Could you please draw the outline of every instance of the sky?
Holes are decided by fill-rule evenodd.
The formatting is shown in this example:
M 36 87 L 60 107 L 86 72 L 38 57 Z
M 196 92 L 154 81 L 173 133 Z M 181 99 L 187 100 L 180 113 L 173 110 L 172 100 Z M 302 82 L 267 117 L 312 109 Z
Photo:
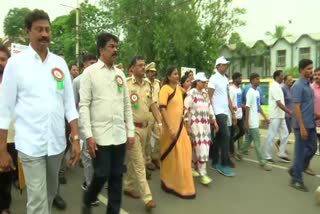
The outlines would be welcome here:
M 320 18 L 320 12 L 318 11 L 320 7 L 320 0 L 234 0 L 233 5 L 245 8 L 247 10 L 245 15 L 241 16 L 242 19 L 246 21 L 246 26 L 235 29 L 239 33 L 244 41 L 254 41 L 262 39 L 266 39 L 265 32 L 269 31 L 273 32 L 276 25 L 283 25 L 287 27 L 287 32 L 294 35 L 299 35 L 307 33 L 315 33 L 320 32 L 319 22 Z M 72 7 L 76 7 L 77 0 L 4 0 L 0 0 L 0 37 L 4 37 L 3 28 L 3 20 L 10 9 L 16 7 L 27 7 L 31 9 L 39 8 L 45 10 L 49 15 L 52 21 L 59 16 L 69 13 Z M 95 3 L 99 0 L 90 0 L 91 3 Z M 80 3 L 83 0 L 78 0 Z

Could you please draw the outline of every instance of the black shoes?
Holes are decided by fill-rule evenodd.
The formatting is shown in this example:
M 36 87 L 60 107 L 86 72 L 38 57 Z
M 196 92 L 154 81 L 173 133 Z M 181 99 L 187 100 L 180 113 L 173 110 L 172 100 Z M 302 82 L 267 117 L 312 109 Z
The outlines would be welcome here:
M 308 188 L 302 183 L 298 182 L 293 182 L 293 180 L 290 184 L 290 186 L 300 191 L 305 192 L 309 192 Z
M 66 208 L 66 203 L 63 198 L 59 195 L 56 195 L 56 196 L 53 201 L 53 206 L 58 209 L 61 210 L 65 210 Z

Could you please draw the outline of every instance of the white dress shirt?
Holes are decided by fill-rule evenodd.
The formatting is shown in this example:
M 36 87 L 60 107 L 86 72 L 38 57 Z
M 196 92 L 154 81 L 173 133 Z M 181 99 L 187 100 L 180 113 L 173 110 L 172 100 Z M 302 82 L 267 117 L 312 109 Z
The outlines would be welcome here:
M 16 56 L 10 58 L 4 70 L 2 94 L 0 105 L 0 129 L 8 129 L 12 112 L 15 116 L 15 141 L 17 150 L 30 156 L 37 157 L 48 155 L 49 156 L 59 154 L 64 151 L 66 146 L 65 131 L 65 116 L 68 122 L 78 118 L 78 114 L 76 110 L 75 105 L 71 79 L 67 65 L 62 58 L 48 51 L 47 57 L 43 62 L 38 54 L 30 47 Z M 64 74 L 64 89 L 57 89 L 57 82 L 52 74 L 52 68 L 59 68 Z
M 209 80 L 208 87 L 214 89 L 214 94 L 212 98 L 212 102 L 214 111 L 216 115 L 221 114 L 223 114 L 228 115 L 230 110 L 229 111 L 228 100 L 228 80 L 226 76 L 221 74 L 217 71 L 215 74 L 211 76 Z
M 97 144 L 103 146 L 124 144 L 127 140 L 127 137 L 134 137 L 134 132 L 133 117 L 126 78 L 123 72 L 113 66 L 110 68 L 105 65 L 100 59 L 95 63 L 85 69 L 80 80 L 80 121 L 86 140 L 90 137 L 95 137 Z M 116 80 L 117 75 L 121 76 L 124 84 L 122 92 L 119 89 Z

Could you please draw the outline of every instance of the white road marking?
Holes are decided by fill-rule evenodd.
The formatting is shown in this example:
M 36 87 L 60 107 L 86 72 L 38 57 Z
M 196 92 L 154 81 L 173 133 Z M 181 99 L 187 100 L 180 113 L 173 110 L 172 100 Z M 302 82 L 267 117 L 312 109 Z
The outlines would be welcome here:
M 108 199 L 104 196 L 100 194 L 98 196 L 98 200 L 106 206 L 107 206 L 108 202 Z M 120 210 L 120 214 L 129 214 L 129 213 L 122 209 Z
M 276 168 L 284 170 L 288 171 L 287 170 L 290 168 L 282 166 L 274 164 L 273 164 L 267 163 L 274 168 Z M 258 164 L 260 163 L 256 160 L 251 159 L 247 158 L 243 158 L 243 160 L 250 162 L 256 163 Z M 314 177 L 320 178 L 320 174 L 318 174 Z

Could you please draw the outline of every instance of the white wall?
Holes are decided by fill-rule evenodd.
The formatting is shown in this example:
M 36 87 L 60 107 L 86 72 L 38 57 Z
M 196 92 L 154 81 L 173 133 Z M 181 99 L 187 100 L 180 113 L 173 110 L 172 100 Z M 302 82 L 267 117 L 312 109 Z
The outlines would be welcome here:
M 279 69 L 283 69 L 290 68 L 292 64 L 292 59 L 291 61 L 292 54 L 291 56 L 292 51 L 291 50 L 291 46 L 286 40 L 282 39 L 280 39 L 272 48 L 271 46 L 270 53 L 270 57 L 271 62 L 270 73 L 272 74 L 275 70 Z M 276 66 L 277 60 L 277 51 L 279 50 L 286 50 L 286 66 L 284 67 L 278 67 Z
M 316 62 L 316 42 L 308 37 L 309 36 L 303 36 L 295 43 L 293 48 L 294 52 L 293 64 L 294 66 L 298 66 L 299 60 L 299 49 L 302 48 L 306 48 L 310 47 L 310 58 L 315 64 Z

